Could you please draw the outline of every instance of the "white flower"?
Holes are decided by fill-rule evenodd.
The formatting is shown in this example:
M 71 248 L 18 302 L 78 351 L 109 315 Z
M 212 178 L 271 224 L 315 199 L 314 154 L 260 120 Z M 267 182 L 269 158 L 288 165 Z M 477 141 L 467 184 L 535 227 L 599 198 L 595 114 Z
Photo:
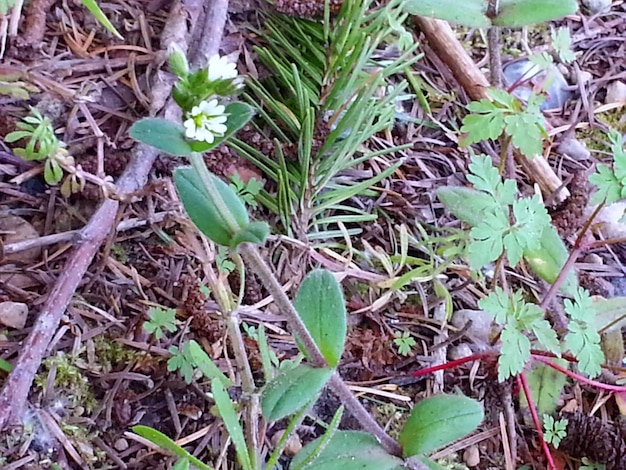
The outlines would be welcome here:
M 228 61 L 227 57 L 221 57 L 218 55 L 214 55 L 209 59 L 208 66 L 208 77 L 209 81 L 214 81 L 218 80 L 231 79 L 237 77 L 238 73 L 236 68 L 236 64 Z
M 187 118 L 184 122 L 185 132 L 186 137 L 198 141 L 204 141 L 208 143 L 213 143 L 216 136 L 220 137 L 227 131 L 227 127 L 224 123 L 228 120 L 225 114 L 225 106 L 218 104 L 218 100 L 214 99 L 210 101 L 203 101 L 198 105 L 193 107 L 190 113 L 187 114 Z

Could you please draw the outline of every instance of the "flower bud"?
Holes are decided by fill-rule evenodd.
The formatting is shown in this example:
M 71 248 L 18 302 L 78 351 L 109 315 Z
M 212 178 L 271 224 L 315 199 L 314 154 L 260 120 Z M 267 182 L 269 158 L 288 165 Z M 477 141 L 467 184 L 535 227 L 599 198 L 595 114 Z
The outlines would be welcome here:
M 186 77 L 189 73 L 189 65 L 186 56 L 177 44 L 171 42 L 168 48 L 168 61 L 171 71 L 176 75 L 181 78 Z

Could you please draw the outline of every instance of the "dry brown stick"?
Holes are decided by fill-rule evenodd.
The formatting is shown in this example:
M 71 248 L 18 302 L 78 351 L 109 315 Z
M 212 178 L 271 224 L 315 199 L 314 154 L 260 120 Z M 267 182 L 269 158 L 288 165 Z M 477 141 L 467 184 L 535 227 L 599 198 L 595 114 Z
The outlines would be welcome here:
M 414 22 L 424 34 L 430 46 L 438 56 L 450 69 L 461 86 L 473 100 L 488 99 L 487 90 L 489 86 L 489 82 L 462 46 L 451 27 L 447 22 L 430 18 L 415 16 Z M 563 201 L 569 196 L 569 192 L 544 157 L 540 155 L 530 159 L 515 151 L 515 158 L 529 177 L 538 184 L 546 198 L 555 195 L 554 201 L 558 203 Z
M 18 422 L 25 406 L 30 387 L 51 339 L 58 327 L 60 320 L 74 293 L 100 246 L 113 228 L 119 205 L 119 201 L 105 200 L 81 232 L 77 246 L 67 263 L 67 268 L 57 280 L 34 325 L 31 333 L 25 341 L 20 355 L 0 394 L 0 430 L 12 422 Z M 133 158 L 116 184 L 119 194 L 130 194 L 139 190 L 145 185 L 150 169 L 159 152 L 151 147 L 140 144 L 134 148 Z M 171 42 L 176 42 L 182 49 L 186 49 L 186 25 L 187 13 L 180 0 L 173 2 L 168 19 L 161 38 L 162 47 L 166 49 Z M 160 80 L 154 86 L 152 92 L 152 114 L 156 114 L 171 93 L 172 81 Z M 197 18 L 202 6 L 202 0 L 187 0 L 186 6 L 192 16 Z M 177 107 L 170 99 L 163 113 L 166 116 L 176 113 Z M 222 33 L 223 25 L 216 24 L 212 32 Z M 215 4 L 228 0 L 213 1 L 210 8 Z M 218 41 L 211 43 L 217 50 Z M 219 51 L 208 51 L 213 54 Z

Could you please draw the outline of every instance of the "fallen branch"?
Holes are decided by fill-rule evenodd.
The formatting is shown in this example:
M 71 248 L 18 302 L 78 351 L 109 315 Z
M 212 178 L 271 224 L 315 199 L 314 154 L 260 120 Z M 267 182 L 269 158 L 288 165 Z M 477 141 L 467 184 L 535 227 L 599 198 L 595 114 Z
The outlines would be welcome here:
M 41 310 L 30 334 L 24 342 L 21 352 L 0 394 L 0 430 L 15 422 L 19 423 L 26 403 L 31 384 L 45 354 L 50 341 L 57 329 L 61 318 L 98 250 L 113 228 L 119 207 L 119 201 L 107 199 L 101 205 L 78 235 L 77 246 L 66 263 L 67 269 L 60 275 Z M 134 149 L 133 158 L 116 184 L 119 195 L 135 193 L 145 185 L 150 170 L 159 153 L 155 148 L 139 144 Z M 187 0 L 185 6 L 177 0 L 172 5 L 161 39 L 161 46 L 165 51 L 170 43 L 174 42 L 185 51 L 188 34 L 186 26 L 188 13 L 192 18 L 197 18 L 202 10 L 202 0 Z M 165 105 L 162 114 L 166 116 L 179 112 L 177 106 L 172 100 L 168 101 L 173 85 L 171 81 L 161 79 L 153 86 L 150 115 L 154 115 Z M 210 31 L 212 35 L 221 38 L 224 25 L 215 23 Z M 216 0 L 211 2 L 209 8 L 224 8 L 228 0 Z M 215 50 L 203 52 L 208 55 L 216 54 L 219 41 L 215 40 L 209 43 Z M 220 20 L 224 20 L 223 16 L 216 16 Z
M 458 83 L 467 93 L 472 100 L 490 99 L 487 93 L 489 82 L 462 46 L 451 27 L 447 22 L 430 18 L 415 16 L 414 22 L 424 34 L 430 46 L 451 71 Z M 519 152 L 515 151 L 515 158 L 528 176 L 534 181 L 538 183 L 546 199 L 553 195 L 556 203 L 562 202 L 569 197 L 569 191 L 564 187 L 563 183 L 542 155 L 538 155 L 531 159 L 526 157 Z

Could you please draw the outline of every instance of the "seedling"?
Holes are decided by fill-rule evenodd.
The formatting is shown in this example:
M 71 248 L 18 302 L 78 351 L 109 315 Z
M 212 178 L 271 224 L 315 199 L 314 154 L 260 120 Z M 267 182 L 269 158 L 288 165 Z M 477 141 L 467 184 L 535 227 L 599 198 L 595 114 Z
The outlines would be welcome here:
M 552 416 L 548 415 L 544 415 L 543 418 L 544 433 L 544 437 L 547 443 L 551 444 L 554 448 L 558 448 L 560 443 L 565 437 L 567 434 L 566 428 L 567 430 L 568 419 L 563 419 L 555 420 Z
M 416 344 L 415 340 L 409 332 L 396 332 L 393 342 L 396 346 L 400 355 L 407 356 L 409 355 L 412 349 Z
M 164 331 L 168 331 L 171 333 L 175 332 L 177 328 L 175 321 L 176 311 L 175 309 L 167 309 L 159 307 L 149 307 L 148 314 L 150 319 L 143 324 L 144 330 L 150 334 L 154 334 L 154 336 L 158 341 L 163 337 Z

